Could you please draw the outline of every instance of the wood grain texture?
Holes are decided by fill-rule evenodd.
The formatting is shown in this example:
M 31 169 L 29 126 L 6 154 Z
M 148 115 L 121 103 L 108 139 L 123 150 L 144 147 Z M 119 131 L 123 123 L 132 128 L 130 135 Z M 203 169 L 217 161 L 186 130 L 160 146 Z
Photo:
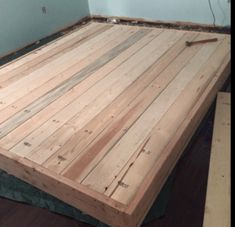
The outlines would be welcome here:
M 231 93 L 218 93 L 216 112 L 215 117 L 213 137 L 210 164 L 208 183 L 205 210 L 204 223 L 204 227 L 219 226 L 230 227 L 231 225 Z
M 0 68 L 0 144 L 1 150 L 0 167 L 22 179 L 46 191 L 112 226 L 139 226 L 170 172 L 212 101 L 230 72 L 230 35 L 191 32 L 133 26 L 92 23 L 39 49 L 12 63 Z M 218 37 L 218 42 L 186 47 L 185 42 L 211 38 Z M 54 190 L 57 181 L 60 185 Z

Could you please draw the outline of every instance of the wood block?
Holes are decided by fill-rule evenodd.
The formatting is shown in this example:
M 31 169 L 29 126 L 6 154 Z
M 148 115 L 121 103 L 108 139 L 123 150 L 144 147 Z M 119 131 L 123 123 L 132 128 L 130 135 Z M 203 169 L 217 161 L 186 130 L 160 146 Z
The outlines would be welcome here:
M 214 126 L 212 146 L 211 153 L 209 174 L 206 200 L 204 222 L 204 227 L 221 227 L 219 226 L 227 227 L 231 227 L 231 93 L 218 93 L 216 112 Z

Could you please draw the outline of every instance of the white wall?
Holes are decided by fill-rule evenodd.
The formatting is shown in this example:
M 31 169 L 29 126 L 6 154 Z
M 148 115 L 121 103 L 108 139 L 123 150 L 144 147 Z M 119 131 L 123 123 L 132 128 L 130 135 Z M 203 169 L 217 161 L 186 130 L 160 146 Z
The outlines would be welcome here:
M 149 20 L 178 21 L 189 22 L 207 24 L 213 24 L 213 18 L 210 11 L 209 7 L 208 0 L 89 0 L 90 12 L 93 15 L 115 16 L 128 17 L 143 18 Z M 230 3 L 227 2 L 231 0 L 211 0 L 215 12 L 216 18 L 216 24 L 225 26 L 230 24 Z

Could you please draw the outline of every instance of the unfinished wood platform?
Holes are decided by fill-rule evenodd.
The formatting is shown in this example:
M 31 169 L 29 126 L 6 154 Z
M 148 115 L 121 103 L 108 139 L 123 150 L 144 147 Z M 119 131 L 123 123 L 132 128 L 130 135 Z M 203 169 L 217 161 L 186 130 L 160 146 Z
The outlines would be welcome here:
M 11 63 L 0 68 L 0 168 L 78 208 L 112 226 L 139 226 L 184 149 L 219 90 L 230 74 L 230 35 L 202 33 L 122 25 L 101 24 L 93 22 Z M 186 47 L 184 42 L 218 37 L 218 42 Z

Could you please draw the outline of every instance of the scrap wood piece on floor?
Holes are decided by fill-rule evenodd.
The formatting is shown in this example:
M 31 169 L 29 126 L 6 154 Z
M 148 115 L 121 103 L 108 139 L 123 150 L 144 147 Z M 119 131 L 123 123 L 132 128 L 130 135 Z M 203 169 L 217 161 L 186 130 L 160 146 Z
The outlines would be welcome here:
M 204 227 L 231 227 L 231 161 L 231 98 L 231 93 L 220 93 L 218 94 L 214 128 L 212 146 L 211 154 L 209 175 L 206 201 L 205 210 L 204 223 Z

